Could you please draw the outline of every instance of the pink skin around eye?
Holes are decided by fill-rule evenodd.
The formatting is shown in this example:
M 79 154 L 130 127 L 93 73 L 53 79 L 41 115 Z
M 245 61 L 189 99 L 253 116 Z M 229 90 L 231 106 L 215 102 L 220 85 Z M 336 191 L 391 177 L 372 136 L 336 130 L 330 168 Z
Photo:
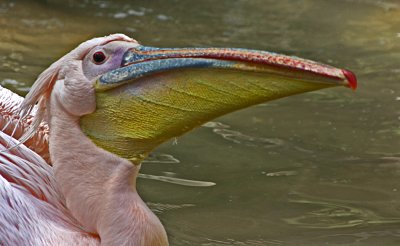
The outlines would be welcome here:
M 122 59 L 123 56 L 127 50 L 127 48 L 117 48 L 113 53 L 111 57 L 110 64 L 110 66 L 113 68 L 109 70 L 115 69 L 121 67 Z
M 91 58 L 90 56 L 89 59 L 85 59 L 84 63 L 83 64 L 83 71 L 85 76 L 91 81 L 97 77 L 112 70 L 119 68 L 121 65 L 122 58 L 125 52 L 129 47 L 120 47 L 112 51 L 112 53 L 108 53 L 101 51 L 95 51 L 97 52 L 91 54 Z M 105 58 L 103 62 L 97 63 L 94 59 L 94 55 L 99 52 L 102 52 L 105 56 Z

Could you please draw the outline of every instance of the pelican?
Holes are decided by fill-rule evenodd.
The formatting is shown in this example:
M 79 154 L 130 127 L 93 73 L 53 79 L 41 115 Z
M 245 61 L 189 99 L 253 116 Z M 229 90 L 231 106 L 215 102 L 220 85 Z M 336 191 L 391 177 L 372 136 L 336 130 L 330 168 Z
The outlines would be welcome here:
M 159 48 L 143 46 L 133 39 L 122 34 L 115 34 L 86 41 L 54 63 L 39 76 L 24 99 L 5 89 L 0 89 L 0 118 L 3 130 L 0 134 L 0 245 L 161 245 L 168 245 L 167 234 L 161 222 L 140 197 L 136 190 L 136 181 L 142 160 L 156 147 L 167 140 L 181 135 L 218 116 L 256 104 L 291 95 L 336 86 L 345 86 L 355 89 L 357 84 L 356 76 L 352 72 L 308 60 L 262 51 L 227 48 Z

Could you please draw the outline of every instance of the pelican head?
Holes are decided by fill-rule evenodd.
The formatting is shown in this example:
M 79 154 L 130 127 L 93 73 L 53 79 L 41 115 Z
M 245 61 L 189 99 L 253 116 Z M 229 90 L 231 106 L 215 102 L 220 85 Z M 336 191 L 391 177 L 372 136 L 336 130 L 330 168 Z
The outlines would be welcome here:
M 114 49 L 113 54 L 101 47 L 93 49 L 85 58 L 83 63 L 84 69 L 91 68 L 85 73 L 90 76 L 96 96 L 96 108 L 94 112 L 81 118 L 81 127 L 88 137 L 102 148 L 138 163 L 155 147 L 169 139 L 180 135 L 212 119 L 230 112 L 256 104 L 291 95 L 336 86 L 345 86 L 356 89 L 356 78 L 351 72 L 308 60 L 262 51 L 243 49 L 221 48 L 157 48 L 121 41 L 106 44 Z M 96 64 L 95 58 L 100 55 L 103 49 L 106 57 L 103 64 Z M 103 65 L 106 69 L 100 69 Z

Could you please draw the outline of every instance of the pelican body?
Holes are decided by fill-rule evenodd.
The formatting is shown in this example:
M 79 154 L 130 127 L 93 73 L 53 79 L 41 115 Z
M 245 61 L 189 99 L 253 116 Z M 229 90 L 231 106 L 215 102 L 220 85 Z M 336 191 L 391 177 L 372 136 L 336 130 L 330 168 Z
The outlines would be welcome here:
M 86 41 L 54 63 L 38 77 L 24 100 L 6 89 L 0 89 L 0 120 L 3 130 L 0 134 L 0 245 L 108 245 L 163 246 L 168 245 L 167 233 L 160 221 L 142 200 L 136 190 L 136 182 L 141 162 L 155 147 L 171 138 L 179 136 L 212 119 L 227 113 L 256 104 L 291 95 L 336 86 L 345 86 L 355 89 L 357 80 L 352 72 L 307 60 L 256 50 L 224 48 L 188 48 L 176 49 L 146 47 L 121 33 Z

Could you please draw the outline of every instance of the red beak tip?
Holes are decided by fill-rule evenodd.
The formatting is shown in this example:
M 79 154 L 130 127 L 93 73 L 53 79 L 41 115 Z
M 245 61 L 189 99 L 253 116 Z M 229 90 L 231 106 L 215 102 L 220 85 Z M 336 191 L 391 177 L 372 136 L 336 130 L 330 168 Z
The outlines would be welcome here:
M 357 80 L 356 75 L 352 72 L 348 70 L 344 69 L 342 69 L 342 71 L 344 75 L 348 81 L 348 85 L 351 89 L 356 90 L 357 86 Z

